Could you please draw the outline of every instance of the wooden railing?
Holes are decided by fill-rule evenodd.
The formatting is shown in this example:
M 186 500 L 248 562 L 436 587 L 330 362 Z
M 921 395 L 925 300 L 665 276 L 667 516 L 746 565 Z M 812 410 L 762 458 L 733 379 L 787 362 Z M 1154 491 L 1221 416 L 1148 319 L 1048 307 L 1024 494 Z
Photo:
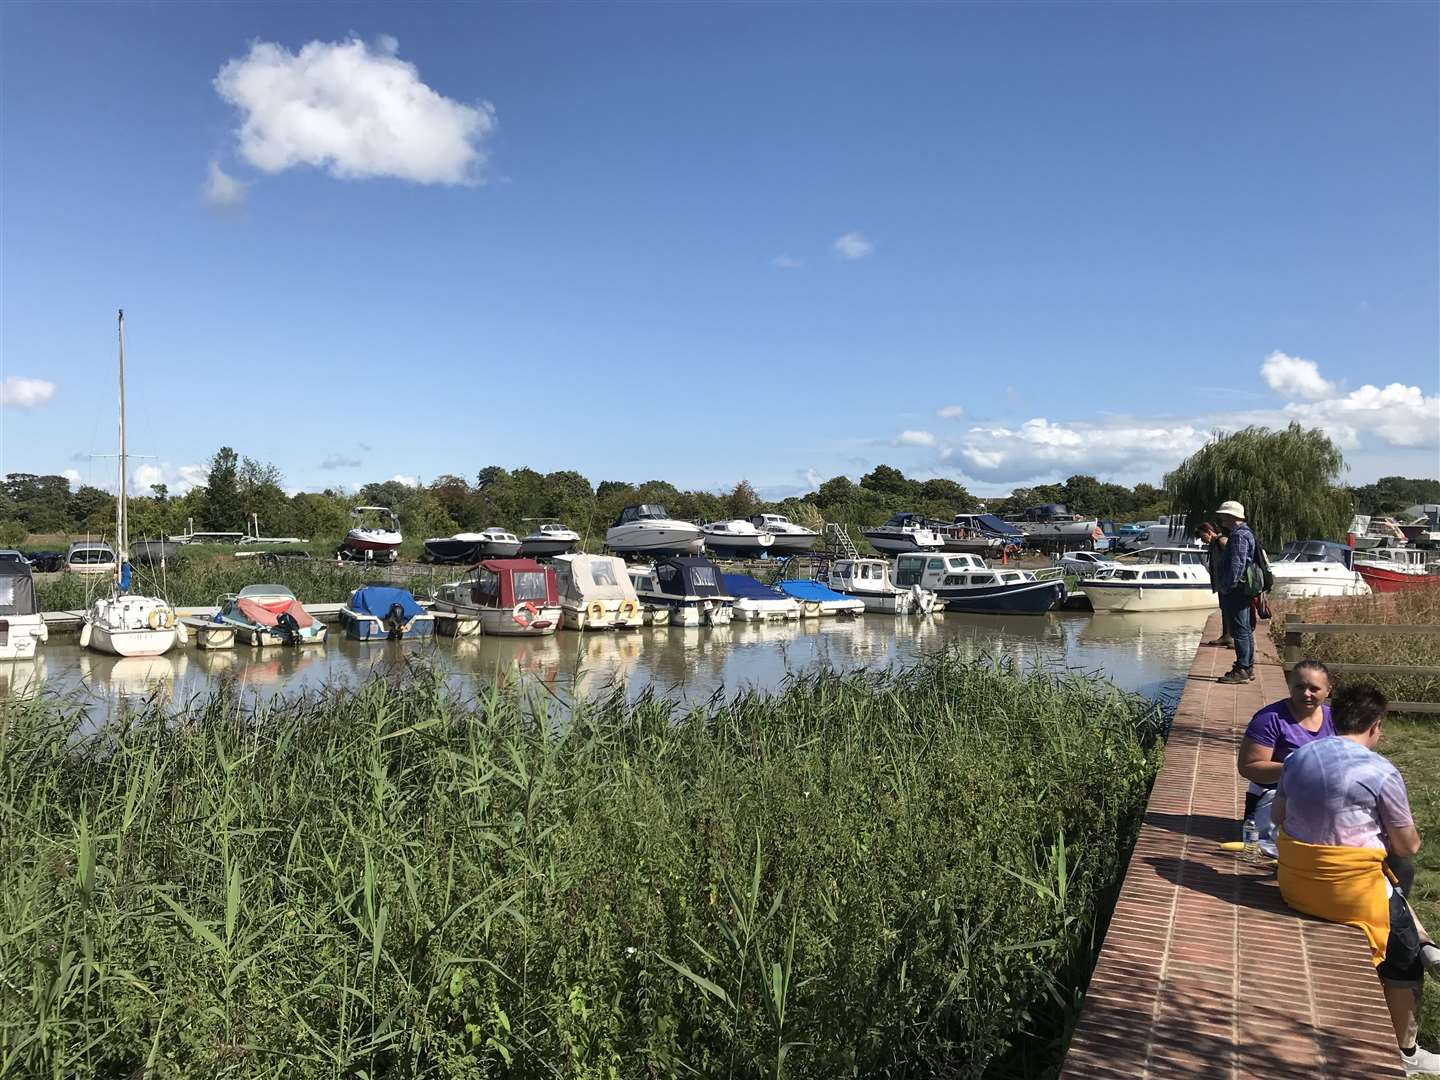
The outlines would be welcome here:
M 1318 634 L 1359 633 L 1374 636 L 1388 636 L 1426 634 L 1440 634 L 1440 625 L 1424 624 L 1371 624 L 1305 623 L 1298 614 L 1291 613 L 1285 616 L 1284 654 L 1283 659 L 1287 671 L 1304 658 L 1303 649 L 1303 634 Z M 1440 667 L 1372 664 L 1327 663 L 1326 667 L 1332 672 L 1343 673 L 1431 677 L 1440 679 Z M 1428 713 L 1440 714 L 1440 702 L 1390 702 L 1390 709 L 1395 712 Z

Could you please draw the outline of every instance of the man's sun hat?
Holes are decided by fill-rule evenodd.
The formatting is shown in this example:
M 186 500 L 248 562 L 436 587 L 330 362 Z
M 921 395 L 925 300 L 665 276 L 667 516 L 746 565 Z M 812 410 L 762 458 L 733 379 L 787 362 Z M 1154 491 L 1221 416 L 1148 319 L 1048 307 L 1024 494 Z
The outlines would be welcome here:
M 1242 504 L 1237 501 L 1230 500 L 1222 503 L 1216 512 L 1218 514 L 1231 516 L 1241 520 L 1245 519 L 1245 510 Z

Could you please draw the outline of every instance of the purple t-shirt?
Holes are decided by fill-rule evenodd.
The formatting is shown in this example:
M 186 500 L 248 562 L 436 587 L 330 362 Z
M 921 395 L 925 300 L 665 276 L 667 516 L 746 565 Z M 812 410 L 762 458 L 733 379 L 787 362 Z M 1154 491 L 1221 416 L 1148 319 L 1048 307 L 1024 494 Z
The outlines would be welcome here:
M 1270 760 L 1283 763 L 1298 748 L 1317 739 L 1333 736 L 1334 732 L 1329 703 L 1322 705 L 1322 723 L 1317 731 L 1311 732 L 1294 719 L 1288 699 L 1283 699 L 1264 707 L 1254 715 L 1245 732 L 1245 737 L 1256 744 L 1273 748 Z M 1248 789 L 1253 793 L 1262 793 L 1275 785 L 1261 785 L 1251 782 Z
M 1414 824 L 1406 788 L 1398 769 L 1384 757 L 1345 737 L 1318 739 L 1295 751 L 1286 762 L 1278 787 L 1285 802 L 1284 832 L 1304 843 L 1384 849 L 1383 835 L 1394 829 Z

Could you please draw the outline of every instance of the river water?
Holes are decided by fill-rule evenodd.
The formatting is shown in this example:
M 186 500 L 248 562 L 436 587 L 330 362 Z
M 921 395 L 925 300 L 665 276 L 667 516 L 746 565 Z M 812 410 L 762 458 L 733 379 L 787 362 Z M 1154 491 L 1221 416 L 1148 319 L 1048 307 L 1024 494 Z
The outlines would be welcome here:
M 501 674 L 515 674 L 564 698 L 602 693 L 620 681 L 632 697 L 650 686 L 693 702 L 719 691 L 775 688 L 789 672 L 809 671 L 822 663 L 839 670 L 903 665 L 952 643 L 969 656 L 1005 657 L 1020 665 L 1101 673 L 1120 686 L 1159 700 L 1177 699 L 1209 611 L 1135 615 L 1054 613 L 1036 618 L 941 614 L 923 618 L 868 615 L 855 619 L 812 619 L 781 625 L 741 624 L 712 628 L 669 627 L 591 634 L 566 631 L 542 638 L 486 637 L 367 643 L 346 640 L 335 626 L 324 647 L 256 649 L 241 645 L 226 651 L 176 650 L 165 657 L 120 659 L 80 649 L 73 639 L 53 640 L 33 662 L 0 663 L 0 695 L 42 690 L 86 697 L 91 718 L 99 721 L 124 703 L 156 696 L 176 705 L 204 691 L 220 679 L 235 679 L 247 693 L 259 696 L 361 682 L 375 673 L 395 673 L 419 657 L 438 668 L 461 690 L 471 690 Z

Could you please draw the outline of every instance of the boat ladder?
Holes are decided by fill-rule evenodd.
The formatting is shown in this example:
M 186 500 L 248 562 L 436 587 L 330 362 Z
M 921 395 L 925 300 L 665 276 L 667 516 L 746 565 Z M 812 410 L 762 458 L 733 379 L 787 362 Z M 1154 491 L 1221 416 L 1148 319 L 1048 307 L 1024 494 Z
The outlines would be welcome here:
M 848 558 L 859 558 L 859 552 L 848 532 L 848 527 L 842 523 L 826 523 L 826 533 L 828 545 L 831 551 Z

